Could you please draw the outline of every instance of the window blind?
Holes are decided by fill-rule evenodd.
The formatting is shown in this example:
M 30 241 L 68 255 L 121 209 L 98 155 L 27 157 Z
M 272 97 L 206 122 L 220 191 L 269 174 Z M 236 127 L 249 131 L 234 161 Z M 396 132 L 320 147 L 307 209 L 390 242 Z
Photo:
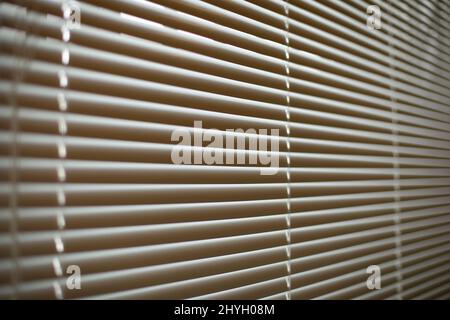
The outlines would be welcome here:
M 449 299 L 450 293 L 450 79 L 449 1 L 411 1 L 209 0 L 19 1 L 0 2 L 1 40 L 0 118 L 1 130 L 0 299 Z M 173 131 L 207 134 L 212 127 L 232 141 L 262 138 L 279 143 L 279 149 L 266 151 L 223 147 L 181 146 L 181 151 L 207 151 L 247 160 L 243 163 L 177 164 L 173 162 Z M 264 164 L 249 164 L 252 156 L 275 156 L 279 161 L 274 174 L 263 174 Z M 381 270 L 381 287 L 372 291 L 367 284 L 369 265 Z M 68 267 L 77 266 L 81 272 L 80 288 L 67 287 Z M 381 28 L 370 28 L 368 8 L 376 5 L 381 14 Z M 74 12 L 79 14 L 79 21 L 72 22 Z M 270 130 L 278 130 L 279 136 L 269 135 Z

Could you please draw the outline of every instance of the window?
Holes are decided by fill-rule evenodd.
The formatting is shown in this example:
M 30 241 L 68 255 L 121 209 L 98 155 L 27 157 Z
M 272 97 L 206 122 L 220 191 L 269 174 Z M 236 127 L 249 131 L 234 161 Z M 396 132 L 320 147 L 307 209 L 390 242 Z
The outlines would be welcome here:
M 74 1 L 62 0 L 9 1 L 0 2 L 1 40 L 1 130 L 0 298 L 30 299 L 448 299 L 450 295 L 450 81 L 449 2 L 436 0 L 412 1 L 207 0 L 203 1 L 159 0 Z

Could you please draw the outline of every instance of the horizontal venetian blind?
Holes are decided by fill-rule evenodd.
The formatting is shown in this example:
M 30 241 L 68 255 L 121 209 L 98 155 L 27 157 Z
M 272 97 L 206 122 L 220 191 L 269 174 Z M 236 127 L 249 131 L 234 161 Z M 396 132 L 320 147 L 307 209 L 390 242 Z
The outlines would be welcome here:
M 139 0 L 83 1 L 40 0 L 32 1 L 5 1 L 0 4 L 1 77 L 0 81 L 1 171 L 0 202 L 0 298 L 90 299 L 448 299 L 450 292 L 450 77 L 449 3 L 442 1 L 317 1 Z M 175 164 L 171 155 L 176 144 L 170 139 L 175 130 L 206 133 L 213 127 L 227 138 L 246 140 L 263 137 L 279 142 L 279 148 L 268 153 L 278 160 L 275 174 L 263 174 L 263 164 L 250 164 L 250 158 L 268 152 L 220 147 L 213 150 L 237 158 L 242 155 L 246 163 L 211 164 Z M 373 264 L 381 269 L 381 289 L 368 290 L 366 269 Z M 81 289 L 68 288 L 66 268 L 76 265 L 81 270 Z M 370 5 L 376 5 L 381 13 L 381 29 L 371 30 L 366 23 Z M 79 13 L 80 25 L 69 28 L 66 6 Z M 205 144 L 183 150 L 211 151 Z M 202 129 L 194 128 L 195 121 L 202 121 Z M 268 135 L 274 129 L 279 130 L 279 137 Z

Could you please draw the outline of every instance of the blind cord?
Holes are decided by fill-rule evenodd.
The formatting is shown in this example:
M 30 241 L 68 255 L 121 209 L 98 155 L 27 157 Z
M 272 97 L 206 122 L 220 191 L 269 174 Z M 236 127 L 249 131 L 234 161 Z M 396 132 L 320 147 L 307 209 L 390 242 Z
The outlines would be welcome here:
M 17 69 L 13 76 L 13 80 L 11 84 L 11 93 L 9 96 L 9 103 L 12 107 L 11 114 L 10 128 L 11 132 L 11 168 L 9 173 L 10 177 L 11 189 L 9 200 L 10 210 L 11 215 L 9 229 L 12 241 L 11 250 L 11 255 L 14 266 L 11 273 L 11 283 L 13 288 L 11 298 L 16 300 L 18 297 L 18 286 L 20 282 L 19 265 L 18 231 L 18 215 L 17 211 L 18 179 L 18 131 L 20 130 L 18 118 L 19 108 L 17 101 L 17 86 L 23 76 L 23 68 L 24 58 L 16 54 L 19 58 Z
M 284 21 L 285 33 L 284 37 L 285 43 L 285 64 L 286 82 L 285 80 L 286 88 L 286 108 L 285 106 L 286 123 L 285 127 L 287 136 L 286 141 L 286 160 L 287 164 L 286 175 L 287 182 L 286 185 L 287 199 L 286 203 L 287 207 L 286 226 L 286 238 L 287 246 L 286 244 L 287 267 L 286 286 L 287 285 L 286 299 L 291 301 L 291 179 L 290 166 L 291 162 L 290 155 L 290 70 L 289 63 L 290 59 L 289 50 L 289 4 L 287 0 L 284 3 L 285 23 Z
M 396 290 L 398 299 L 402 301 L 402 290 L 403 292 L 402 283 L 403 278 L 402 275 L 402 262 L 401 264 L 402 256 L 402 243 L 401 239 L 402 235 L 401 230 L 401 208 L 400 204 L 401 200 L 400 193 L 401 189 L 399 180 L 401 179 L 399 167 L 398 136 L 397 104 L 397 100 L 395 96 L 396 89 L 394 83 L 396 80 L 394 74 L 395 70 L 395 66 L 394 62 L 395 58 L 393 54 L 394 45 L 393 44 L 394 37 L 390 27 L 388 31 L 389 38 L 388 38 L 390 50 L 389 52 L 390 80 L 390 85 L 389 85 L 391 92 L 390 98 L 391 102 L 392 126 L 391 128 L 392 138 L 393 175 L 394 203 L 394 227 L 395 233 L 396 279 Z
M 64 188 L 66 177 L 66 172 L 64 164 L 67 154 L 67 149 L 65 139 L 68 129 L 66 118 L 66 112 L 68 108 L 67 89 L 69 85 L 69 78 L 67 74 L 67 68 L 70 62 L 70 55 L 69 44 L 71 36 L 71 31 L 69 25 L 71 17 L 71 9 L 67 1 L 62 1 L 61 8 L 63 19 L 61 30 L 61 35 L 63 43 L 61 54 L 61 63 L 62 67 L 58 73 L 58 78 L 60 90 L 57 95 L 57 100 L 58 108 L 60 112 L 60 116 L 58 120 L 58 132 L 60 136 L 60 140 L 58 143 L 58 157 L 60 161 L 57 170 L 57 178 L 59 184 L 57 194 L 57 203 L 58 205 L 56 219 L 58 230 L 54 238 L 56 253 L 60 254 L 64 252 L 64 243 L 60 232 L 65 229 L 66 225 L 64 214 L 64 207 L 66 204 L 66 196 Z M 55 256 L 53 260 L 53 266 L 56 277 L 60 278 L 64 275 L 59 257 Z M 53 284 L 54 292 L 56 299 L 63 299 L 64 297 L 62 288 L 59 281 L 55 280 Z
M 10 123 L 11 139 L 11 157 L 9 174 L 10 178 L 11 190 L 9 197 L 10 217 L 9 229 L 11 237 L 12 243 L 10 247 L 12 260 L 14 266 L 11 272 L 11 278 L 12 290 L 11 299 L 15 299 L 19 298 L 19 286 L 21 282 L 20 267 L 19 261 L 20 257 L 19 238 L 19 224 L 18 203 L 19 185 L 20 177 L 18 173 L 19 167 L 19 162 L 20 154 L 18 145 L 19 141 L 18 135 L 20 132 L 20 107 L 18 101 L 18 86 L 25 77 L 25 73 L 29 67 L 33 57 L 33 50 L 27 50 L 28 34 L 29 29 L 34 25 L 33 21 L 29 21 L 27 14 L 27 9 L 17 10 L 17 16 L 15 24 L 16 29 L 23 30 L 23 41 L 18 41 L 18 45 L 13 48 L 14 56 L 18 57 L 17 62 L 17 68 L 12 76 L 11 89 L 11 94 L 7 96 L 9 105 L 11 106 L 11 119 Z M 39 31 L 36 27 L 35 33 Z

